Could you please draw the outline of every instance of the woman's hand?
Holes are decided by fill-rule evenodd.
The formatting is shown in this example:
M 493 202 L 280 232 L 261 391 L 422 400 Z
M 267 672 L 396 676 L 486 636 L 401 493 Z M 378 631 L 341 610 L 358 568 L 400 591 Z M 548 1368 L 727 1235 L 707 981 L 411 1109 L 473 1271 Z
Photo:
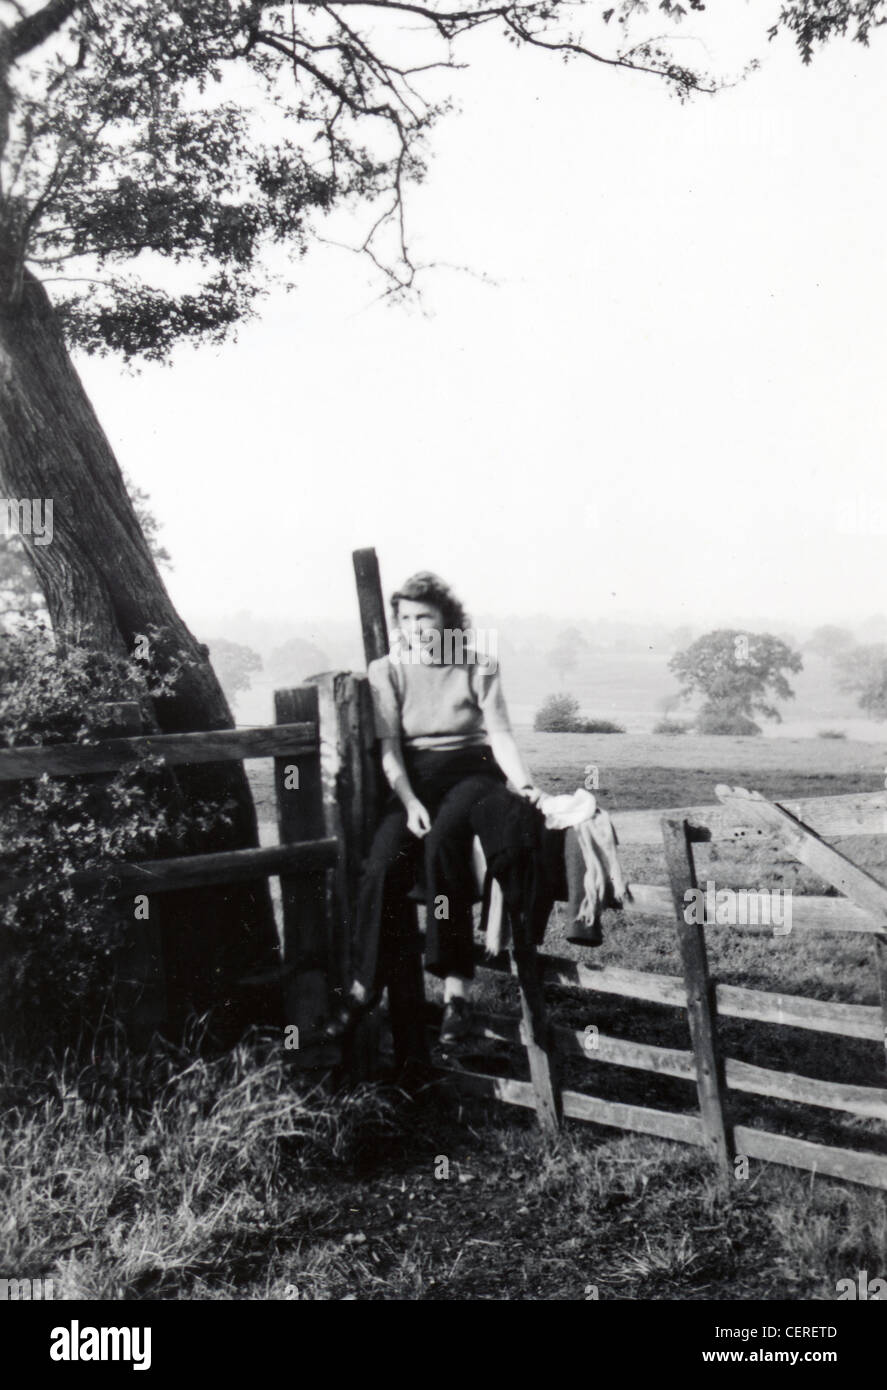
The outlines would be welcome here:
M 407 804 L 407 827 L 412 834 L 421 839 L 431 830 L 431 818 L 425 807 L 417 798 L 413 797 Z
M 534 785 L 527 784 L 520 789 L 520 795 L 526 799 L 533 805 L 538 807 L 540 802 L 546 795 L 545 791 Z

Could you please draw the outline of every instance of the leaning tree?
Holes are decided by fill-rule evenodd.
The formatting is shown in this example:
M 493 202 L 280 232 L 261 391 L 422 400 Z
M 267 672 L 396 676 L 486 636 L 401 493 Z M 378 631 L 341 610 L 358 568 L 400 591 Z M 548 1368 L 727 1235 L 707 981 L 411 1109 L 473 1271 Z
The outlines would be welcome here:
M 671 31 L 703 0 L 661 1 L 651 17 L 643 0 L 537 0 L 533 3 L 361 0 L 278 4 L 249 0 L 0 0 L 0 497 L 54 499 L 53 544 L 36 547 L 23 538 L 58 638 L 131 653 L 137 637 L 152 633 L 151 659 L 161 667 L 176 652 L 181 672 L 173 694 L 155 704 L 154 717 L 161 731 L 227 727 L 232 715 L 207 655 L 173 609 L 111 449 L 70 358 L 70 349 L 165 360 L 178 342 L 220 342 L 257 311 L 281 249 L 297 257 L 309 244 L 323 216 L 338 208 L 367 208 L 367 223 L 358 241 L 394 294 L 410 290 L 417 274 L 404 224 L 404 191 L 425 173 L 428 135 L 448 105 L 440 75 L 459 66 L 475 31 L 492 27 L 512 44 L 651 76 L 683 96 L 718 88 L 717 77 L 685 65 L 670 42 Z M 866 42 L 886 0 L 793 0 L 776 11 L 771 33 L 791 32 L 804 60 L 836 33 Z M 229 797 L 235 807 L 227 844 L 255 844 L 255 817 L 242 769 L 234 765 L 181 774 L 185 795 Z M 245 921 L 264 919 L 260 940 L 271 946 L 268 896 L 245 888 L 227 895 L 233 932 Z M 212 460 L 197 457 L 182 465 L 202 469 L 212 487 Z M 219 905 L 204 894 L 211 925 Z

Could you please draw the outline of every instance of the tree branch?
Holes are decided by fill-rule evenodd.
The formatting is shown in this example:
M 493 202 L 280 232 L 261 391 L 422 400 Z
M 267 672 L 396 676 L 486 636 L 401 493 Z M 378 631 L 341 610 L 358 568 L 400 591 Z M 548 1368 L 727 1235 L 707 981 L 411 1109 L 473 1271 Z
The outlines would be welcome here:
M 9 62 L 16 61 L 39 46 L 60 29 L 75 12 L 84 5 L 85 0 L 49 0 L 40 10 L 20 20 L 9 32 L 7 53 Z

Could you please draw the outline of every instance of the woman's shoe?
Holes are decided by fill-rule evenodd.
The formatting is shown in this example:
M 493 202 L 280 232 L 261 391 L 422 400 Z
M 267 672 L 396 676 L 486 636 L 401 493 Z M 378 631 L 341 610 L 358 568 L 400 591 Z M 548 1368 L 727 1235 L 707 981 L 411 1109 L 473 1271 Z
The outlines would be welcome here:
M 324 1034 L 328 1039 L 337 1040 L 342 1038 L 356 1027 L 360 1020 L 372 1011 L 380 1001 L 380 995 L 377 993 L 362 1001 L 351 998 L 334 1011 L 324 1026 Z
M 450 1000 L 445 1006 L 439 1038 L 440 1044 L 444 1046 L 452 1045 L 463 1040 L 471 1033 L 473 1026 L 473 1011 L 471 1003 L 465 998 L 458 996 Z

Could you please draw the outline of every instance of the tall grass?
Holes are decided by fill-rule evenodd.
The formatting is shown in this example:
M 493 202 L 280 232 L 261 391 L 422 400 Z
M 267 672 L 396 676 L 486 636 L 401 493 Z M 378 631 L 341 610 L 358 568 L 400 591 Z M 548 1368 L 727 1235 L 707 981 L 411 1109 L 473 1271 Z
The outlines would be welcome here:
M 379 1087 L 364 1087 L 336 1096 L 300 1084 L 277 1046 L 255 1037 L 215 1060 L 164 1047 L 141 1059 L 119 1045 L 83 1064 L 67 1054 L 42 1072 L 6 1060 L 0 1068 L 0 1266 L 20 1278 L 52 1277 L 56 1298 L 194 1297 L 209 1284 L 229 1286 L 253 1267 L 266 1267 L 270 1250 L 329 1218 L 328 1201 L 311 1181 L 313 1175 L 355 1162 L 363 1150 L 397 1127 L 393 1095 Z

